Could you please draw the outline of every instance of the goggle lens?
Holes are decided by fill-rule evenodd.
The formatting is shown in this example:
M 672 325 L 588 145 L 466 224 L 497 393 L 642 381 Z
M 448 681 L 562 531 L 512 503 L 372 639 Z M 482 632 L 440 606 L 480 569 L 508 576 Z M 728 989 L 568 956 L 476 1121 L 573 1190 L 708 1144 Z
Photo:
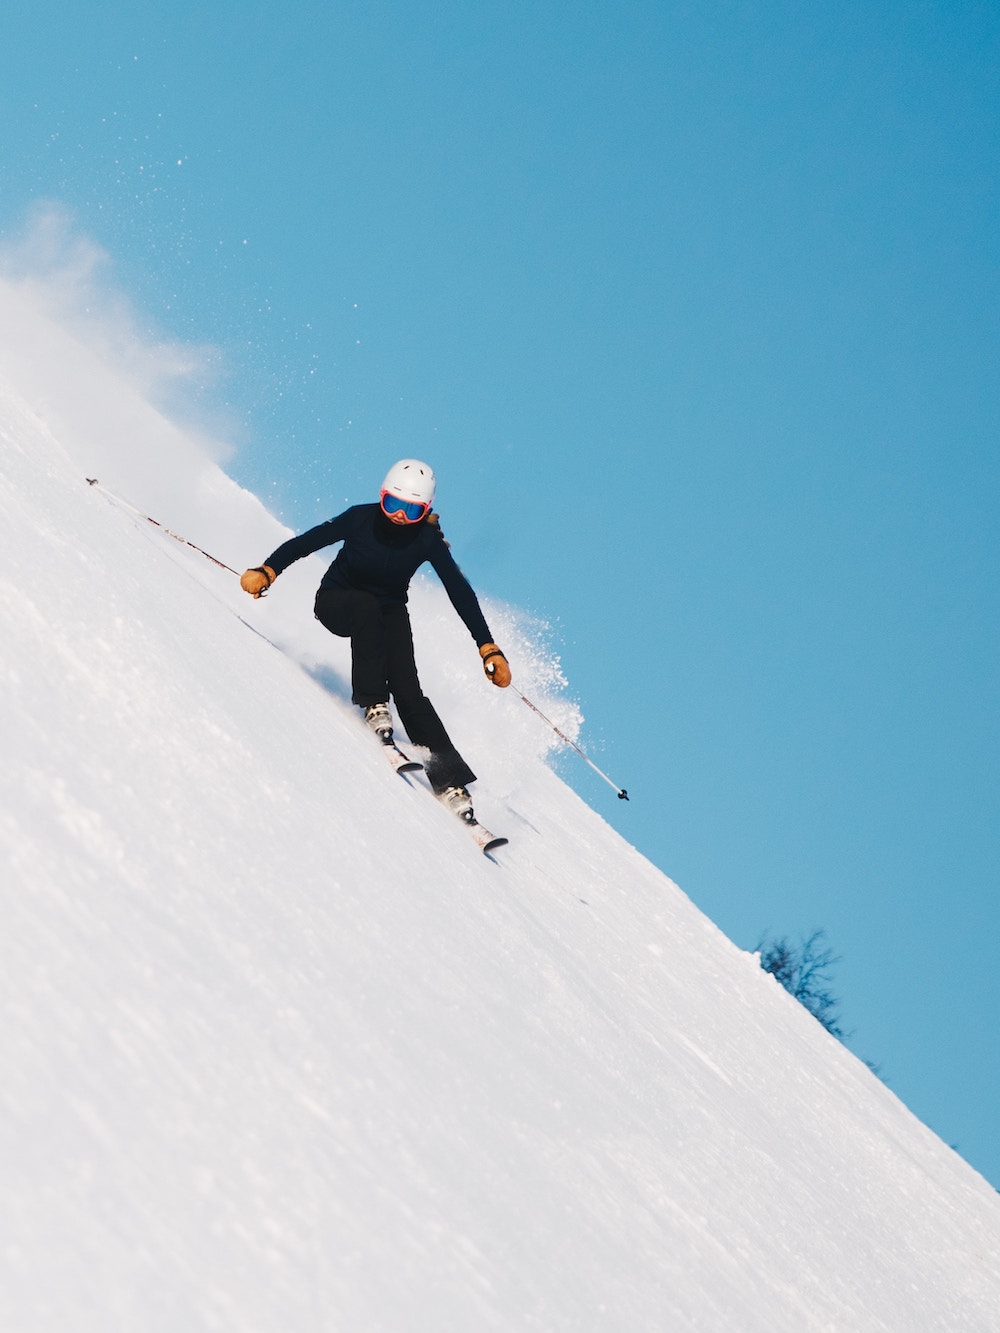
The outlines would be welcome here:
M 402 514 L 407 522 L 415 523 L 421 520 L 425 515 L 429 506 L 424 503 L 404 500 L 387 492 L 383 492 L 381 496 L 381 506 L 384 513 L 390 517 L 396 514 Z

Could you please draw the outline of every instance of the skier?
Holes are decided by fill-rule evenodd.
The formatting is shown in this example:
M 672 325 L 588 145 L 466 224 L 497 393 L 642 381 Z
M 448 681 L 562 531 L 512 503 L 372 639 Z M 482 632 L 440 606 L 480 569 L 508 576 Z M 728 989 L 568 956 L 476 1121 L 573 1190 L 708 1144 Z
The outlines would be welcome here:
M 352 700 L 364 710 L 364 720 L 386 746 L 392 744 L 391 694 L 410 741 L 431 751 L 425 769 L 434 792 L 450 810 L 467 821 L 474 818 L 468 787 L 476 776 L 454 746 L 430 700 L 423 694 L 417 674 L 407 602 L 409 584 L 416 570 L 427 561 L 438 574 L 455 609 L 476 641 L 487 677 L 498 687 L 508 687 L 512 677 L 507 659 L 494 642 L 475 593 L 451 555 L 431 507 L 436 485 L 433 470 L 420 460 L 403 459 L 391 467 L 382 484 L 379 502 L 352 506 L 339 515 L 283 543 L 258 567 L 246 571 L 241 578 L 241 588 L 258 599 L 282 572 L 296 560 L 338 542 L 344 543 L 322 580 L 313 605 L 316 618 L 331 632 L 352 642 Z

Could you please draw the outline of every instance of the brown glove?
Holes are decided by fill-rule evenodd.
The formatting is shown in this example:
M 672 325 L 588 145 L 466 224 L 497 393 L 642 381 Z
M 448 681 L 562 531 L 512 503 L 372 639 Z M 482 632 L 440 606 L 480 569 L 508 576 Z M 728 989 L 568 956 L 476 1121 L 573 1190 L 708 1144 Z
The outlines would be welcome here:
M 241 587 L 256 599 L 264 595 L 277 576 L 270 566 L 265 565 L 246 570 L 240 579 Z
M 504 688 L 510 685 L 512 677 L 510 668 L 506 658 L 496 644 L 489 643 L 480 647 L 479 651 L 483 662 L 485 672 L 494 685 Z

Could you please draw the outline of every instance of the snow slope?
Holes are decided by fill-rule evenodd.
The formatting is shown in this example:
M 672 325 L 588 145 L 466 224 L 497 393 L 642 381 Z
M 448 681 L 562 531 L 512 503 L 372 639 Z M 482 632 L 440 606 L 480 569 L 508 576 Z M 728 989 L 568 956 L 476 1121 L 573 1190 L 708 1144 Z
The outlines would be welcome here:
M 347 704 L 346 652 L 310 619 L 319 558 L 291 569 L 262 603 L 243 598 L 233 578 L 84 483 L 92 475 L 236 568 L 262 560 L 283 529 L 220 471 L 207 444 L 164 418 L 137 388 L 18 287 L 3 283 L 0 377 L 2 852 L 0 1159 L 0 1328 L 10 1333 L 237 1330 L 255 1333 L 716 1330 L 979 1330 L 1000 1328 L 1000 1201 L 990 1187 L 546 767 L 547 732 L 517 700 L 485 683 L 474 647 L 434 583 L 420 584 L 413 609 L 424 680 L 479 774 L 477 810 L 512 843 L 490 864 L 425 792 L 390 773 Z M 517 612 L 490 604 L 487 612 L 525 690 L 572 727 L 557 668 Z

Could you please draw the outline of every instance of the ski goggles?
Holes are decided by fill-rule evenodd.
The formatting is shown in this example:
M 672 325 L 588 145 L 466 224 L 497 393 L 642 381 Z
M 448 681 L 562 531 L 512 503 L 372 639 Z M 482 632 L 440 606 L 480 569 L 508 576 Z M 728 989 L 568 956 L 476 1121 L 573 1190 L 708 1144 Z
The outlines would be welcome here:
M 380 504 L 383 511 L 387 516 L 392 517 L 398 514 L 402 516 L 407 523 L 416 523 L 423 519 L 429 510 L 429 504 L 420 502 L 403 500 L 387 491 L 381 491 Z

